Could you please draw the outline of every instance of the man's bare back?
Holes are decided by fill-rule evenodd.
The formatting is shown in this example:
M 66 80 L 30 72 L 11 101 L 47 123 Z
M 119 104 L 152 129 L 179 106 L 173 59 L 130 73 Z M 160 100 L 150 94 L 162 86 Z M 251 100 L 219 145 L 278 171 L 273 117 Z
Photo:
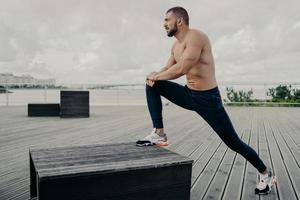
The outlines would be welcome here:
M 186 41 L 189 40 L 199 40 L 199 44 L 197 45 L 196 49 L 200 55 L 198 60 L 189 70 L 186 74 L 187 85 L 190 89 L 197 90 L 205 90 L 213 88 L 217 86 L 215 75 L 215 70 L 214 61 L 213 57 L 210 43 L 208 37 L 204 33 L 194 29 L 189 29 L 188 33 L 182 42 L 177 41 L 175 42 L 171 53 L 174 57 L 175 63 L 179 62 L 187 44 Z

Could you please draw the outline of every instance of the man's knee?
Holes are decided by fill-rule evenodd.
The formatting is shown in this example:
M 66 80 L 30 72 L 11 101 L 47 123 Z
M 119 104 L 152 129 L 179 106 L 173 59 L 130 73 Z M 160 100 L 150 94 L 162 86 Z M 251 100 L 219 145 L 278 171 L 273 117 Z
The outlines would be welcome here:
M 160 81 L 156 81 L 154 85 L 154 87 L 161 87 L 167 84 L 169 82 L 165 80 L 158 80 Z
M 158 80 L 160 81 L 156 81 L 153 86 L 150 86 L 146 84 L 146 90 L 151 90 L 156 88 L 160 88 L 164 86 L 167 82 L 168 81 L 162 80 Z

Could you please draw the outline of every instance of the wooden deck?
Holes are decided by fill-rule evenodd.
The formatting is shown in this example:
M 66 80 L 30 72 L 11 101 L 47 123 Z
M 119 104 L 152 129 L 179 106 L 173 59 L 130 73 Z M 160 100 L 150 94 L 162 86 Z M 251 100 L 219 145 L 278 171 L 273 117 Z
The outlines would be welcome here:
M 192 179 L 191 200 L 208 199 L 277 199 L 288 200 L 299 199 L 300 193 L 300 108 L 233 107 L 225 107 L 228 112 L 237 131 L 245 142 L 251 145 L 259 154 L 266 164 L 272 168 L 278 180 L 278 184 L 272 192 L 266 196 L 253 195 L 258 177 L 255 168 L 242 157 L 226 147 L 208 125 L 196 113 L 171 105 L 164 108 L 165 123 L 166 131 L 171 142 L 168 149 L 195 160 L 193 168 Z M 78 119 L 44 118 L 27 118 L 27 107 L 11 107 L 0 107 L 0 199 L 25 200 L 29 198 L 29 147 L 45 147 L 126 142 L 135 141 L 151 131 L 150 118 L 146 106 L 101 106 L 91 107 L 91 117 Z

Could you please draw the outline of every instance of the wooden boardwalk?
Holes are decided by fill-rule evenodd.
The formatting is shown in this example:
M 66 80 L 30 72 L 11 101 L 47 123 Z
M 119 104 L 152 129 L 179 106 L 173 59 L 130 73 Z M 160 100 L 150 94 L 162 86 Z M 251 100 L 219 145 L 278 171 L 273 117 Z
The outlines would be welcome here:
M 208 125 L 196 113 L 171 105 L 164 108 L 165 126 L 171 145 L 167 148 L 182 155 L 188 156 L 194 160 L 192 179 L 191 200 L 208 199 L 275 199 L 290 200 L 299 199 L 300 195 L 300 108 L 233 107 L 226 107 L 234 125 L 241 138 L 255 149 L 268 166 L 272 168 L 278 180 L 278 184 L 270 194 L 265 196 L 254 195 L 254 191 L 258 178 L 256 169 L 242 157 L 226 147 Z M 12 199 L 17 200 L 25 200 L 29 198 L 29 147 L 45 147 L 126 142 L 135 141 L 151 131 L 150 118 L 146 106 L 101 106 L 91 107 L 91 117 L 78 119 L 42 118 L 27 118 L 27 108 L 23 106 L 17 107 L 0 107 L 0 200 Z

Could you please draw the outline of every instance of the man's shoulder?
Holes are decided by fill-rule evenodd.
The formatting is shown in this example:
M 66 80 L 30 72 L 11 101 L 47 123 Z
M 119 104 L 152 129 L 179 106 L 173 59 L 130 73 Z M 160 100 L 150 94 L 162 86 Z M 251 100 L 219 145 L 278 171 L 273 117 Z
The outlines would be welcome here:
M 189 42 L 192 43 L 199 43 L 203 44 L 207 43 L 208 39 L 207 35 L 203 32 L 199 30 L 195 29 L 190 29 L 186 39 L 187 39 L 186 42 L 189 43 Z
M 190 29 L 189 31 L 189 35 L 190 37 L 203 38 L 201 39 L 206 38 L 204 39 L 209 38 L 207 36 L 203 31 L 195 29 Z

